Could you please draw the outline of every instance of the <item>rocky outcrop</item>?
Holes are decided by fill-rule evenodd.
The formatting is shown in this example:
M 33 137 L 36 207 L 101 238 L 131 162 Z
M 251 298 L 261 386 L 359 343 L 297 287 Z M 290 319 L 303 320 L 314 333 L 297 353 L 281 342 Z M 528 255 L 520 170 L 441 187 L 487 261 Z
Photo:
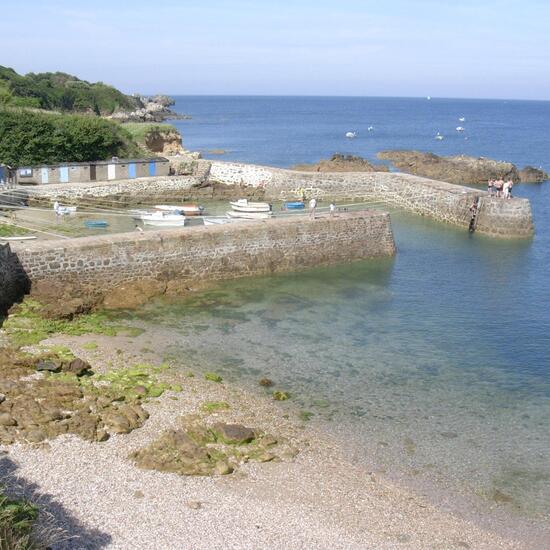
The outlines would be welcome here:
M 374 165 L 361 157 L 350 155 L 335 154 L 328 160 L 322 160 L 315 164 L 303 164 L 294 166 L 292 170 L 312 172 L 387 172 L 388 168 L 384 165 Z
M 460 156 L 441 157 L 434 154 L 416 151 L 383 151 L 377 155 L 379 159 L 390 161 L 399 171 L 436 180 L 457 184 L 486 184 L 489 179 L 501 179 L 506 180 L 511 179 L 516 183 L 520 181 L 519 173 L 515 165 L 509 162 L 497 161 L 481 157 L 478 158 L 460 155 Z
M 519 175 L 521 183 L 541 183 L 545 181 L 550 179 L 550 175 L 546 173 L 541 169 L 538 169 L 530 166 L 526 166 L 521 170 L 519 171 Z
M 109 118 L 122 122 L 161 122 L 167 119 L 190 119 L 190 115 L 183 115 L 172 111 L 169 107 L 175 104 L 173 99 L 164 95 L 157 95 L 152 97 L 140 96 L 134 96 L 138 104 L 138 108 L 133 111 L 115 111 Z
M 176 129 L 169 126 L 165 129 L 161 126 L 157 127 L 154 127 L 146 134 L 144 146 L 151 152 L 165 156 L 170 156 L 183 155 L 185 151 L 182 144 L 182 136 Z

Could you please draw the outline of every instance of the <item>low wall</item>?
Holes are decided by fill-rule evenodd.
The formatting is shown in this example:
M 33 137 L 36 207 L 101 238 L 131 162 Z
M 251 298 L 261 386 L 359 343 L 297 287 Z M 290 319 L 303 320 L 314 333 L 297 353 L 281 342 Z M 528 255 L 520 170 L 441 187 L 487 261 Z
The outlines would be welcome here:
M 21 267 L 21 274 L 29 278 L 33 287 L 44 287 L 44 283 L 61 284 L 66 288 L 72 287 L 75 295 L 93 293 L 101 301 L 118 288 L 131 288 L 135 283 L 142 286 L 149 281 L 156 293 L 162 293 L 172 283 L 193 283 L 303 269 L 309 267 L 395 254 L 395 247 L 389 214 L 378 211 L 361 211 L 343 214 L 333 218 L 326 216 L 311 220 L 304 216 L 283 219 L 250 222 L 221 226 L 202 226 L 138 234 L 131 233 L 81 238 L 64 241 L 22 242 L 12 245 Z
M 406 174 L 389 172 L 335 173 L 303 172 L 229 162 L 213 161 L 210 170 L 210 180 L 228 184 L 244 184 L 265 189 L 266 197 L 273 199 L 286 199 L 299 197 L 303 189 L 308 197 L 314 196 L 321 199 L 344 199 L 380 201 L 422 215 L 463 227 L 468 228 L 471 217 L 470 207 L 477 197 L 482 198 L 477 224 L 477 231 L 493 236 L 508 237 L 529 237 L 534 233 L 530 203 L 527 199 L 516 198 L 507 200 L 491 197 L 484 191 Z

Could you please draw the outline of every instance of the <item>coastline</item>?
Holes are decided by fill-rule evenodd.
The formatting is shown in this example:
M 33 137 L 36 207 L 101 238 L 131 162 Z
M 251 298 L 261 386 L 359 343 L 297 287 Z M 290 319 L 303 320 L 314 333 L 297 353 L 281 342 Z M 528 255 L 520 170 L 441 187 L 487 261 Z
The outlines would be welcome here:
M 182 393 L 167 392 L 144 406 L 151 415 L 143 427 L 125 435 L 116 435 L 102 443 L 89 443 L 72 436 L 62 436 L 52 441 L 34 446 L 15 444 L 3 458 L 13 462 L 15 470 L 12 474 L 34 488 L 40 500 L 48 502 L 56 520 L 72 537 L 80 532 L 82 538 L 56 544 L 53 548 L 86 548 L 173 547 L 185 540 L 194 548 L 248 548 L 252 547 L 293 548 L 391 548 L 398 547 L 491 548 L 540 548 L 523 533 L 503 535 L 452 514 L 446 505 L 434 505 L 428 496 L 390 480 L 383 474 L 372 472 L 351 457 L 338 441 L 317 425 L 299 420 L 291 399 L 282 406 L 269 398 L 231 384 L 206 381 L 195 369 L 195 377 L 189 377 L 187 366 L 193 369 L 189 357 L 184 368 L 174 366 L 162 376 L 183 386 Z M 209 414 L 210 420 L 223 420 L 261 428 L 286 439 L 299 450 L 296 457 L 285 458 L 279 462 L 246 463 L 231 475 L 210 477 L 188 476 L 139 469 L 127 458 L 129 453 L 149 443 L 164 430 L 175 426 L 179 416 L 200 413 L 201 404 L 208 401 L 227 401 L 229 410 Z M 155 334 L 146 332 L 138 336 L 55 336 L 42 344 L 66 345 L 100 372 L 145 362 L 155 364 L 162 362 L 162 343 L 155 340 Z M 90 350 L 90 341 L 97 346 Z

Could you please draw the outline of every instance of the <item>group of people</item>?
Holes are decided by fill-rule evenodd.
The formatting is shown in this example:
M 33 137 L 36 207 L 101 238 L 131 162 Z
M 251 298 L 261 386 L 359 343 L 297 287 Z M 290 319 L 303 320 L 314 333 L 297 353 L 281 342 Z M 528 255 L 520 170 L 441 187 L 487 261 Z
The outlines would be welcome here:
M 501 179 L 497 180 L 489 180 L 487 188 L 489 195 L 498 197 L 508 199 L 512 198 L 513 181 L 510 179 L 506 181 Z
M 317 200 L 314 196 L 309 202 L 309 215 L 310 219 L 315 219 L 315 215 L 317 207 Z M 334 202 L 331 202 L 329 206 L 329 215 L 331 218 L 335 216 L 334 215 L 336 211 L 336 206 Z

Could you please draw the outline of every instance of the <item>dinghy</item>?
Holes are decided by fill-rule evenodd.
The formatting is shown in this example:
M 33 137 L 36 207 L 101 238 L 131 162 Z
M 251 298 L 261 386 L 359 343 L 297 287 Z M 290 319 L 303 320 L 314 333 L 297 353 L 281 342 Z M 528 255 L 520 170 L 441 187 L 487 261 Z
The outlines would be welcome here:
M 271 211 L 271 204 L 264 202 L 250 202 L 246 199 L 240 199 L 237 201 L 230 202 L 233 211 L 240 212 L 245 212 L 254 213 L 263 212 L 267 213 Z
M 5 241 L 11 242 L 20 241 L 33 240 L 37 238 L 35 235 L 19 235 L 21 236 L 0 237 L 0 240 Z
M 231 218 L 225 217 L 212 217 L 210 218 L 203 218 L 204 225 L 206 226 L 223 225 L 235 222 L 236 220 Z
M 197 216 L 201 215 L 204 211 L 204 207 L 197 204 L 186 204 L 182 205 L 154 205 L 157 210 L 183 214 L 187 216 Z
M 105 228 L 109 226 L 108 222 L 104 220 L 86 220 L 84 223 L 85 227 L 90 229 L 101 228 Z
M 248 212 L 232 211 L 228 211 L 227 214 L 230 218 L 253 219 L 268 219 L 272 216 L 272 212 Z
M 142 216 L 141 219 L 145 225 L 155 226 L 160 227 L 181 227 L 185 225 L 186 217 L 178 214 L 173 214 L 165 212 L 157 212 L 152 214 Z
M 288 202 L 284 203 L 285 210 L 286 209 L 304 209 L 305 207 L 305 203 L 301 201 L 294 201 L 292 202 Z
M 352 131 L 345 133 L 345 137 L 349 139 L 354 139 L 357 135 L 357 133 L 355 132 L 350 132 Z

